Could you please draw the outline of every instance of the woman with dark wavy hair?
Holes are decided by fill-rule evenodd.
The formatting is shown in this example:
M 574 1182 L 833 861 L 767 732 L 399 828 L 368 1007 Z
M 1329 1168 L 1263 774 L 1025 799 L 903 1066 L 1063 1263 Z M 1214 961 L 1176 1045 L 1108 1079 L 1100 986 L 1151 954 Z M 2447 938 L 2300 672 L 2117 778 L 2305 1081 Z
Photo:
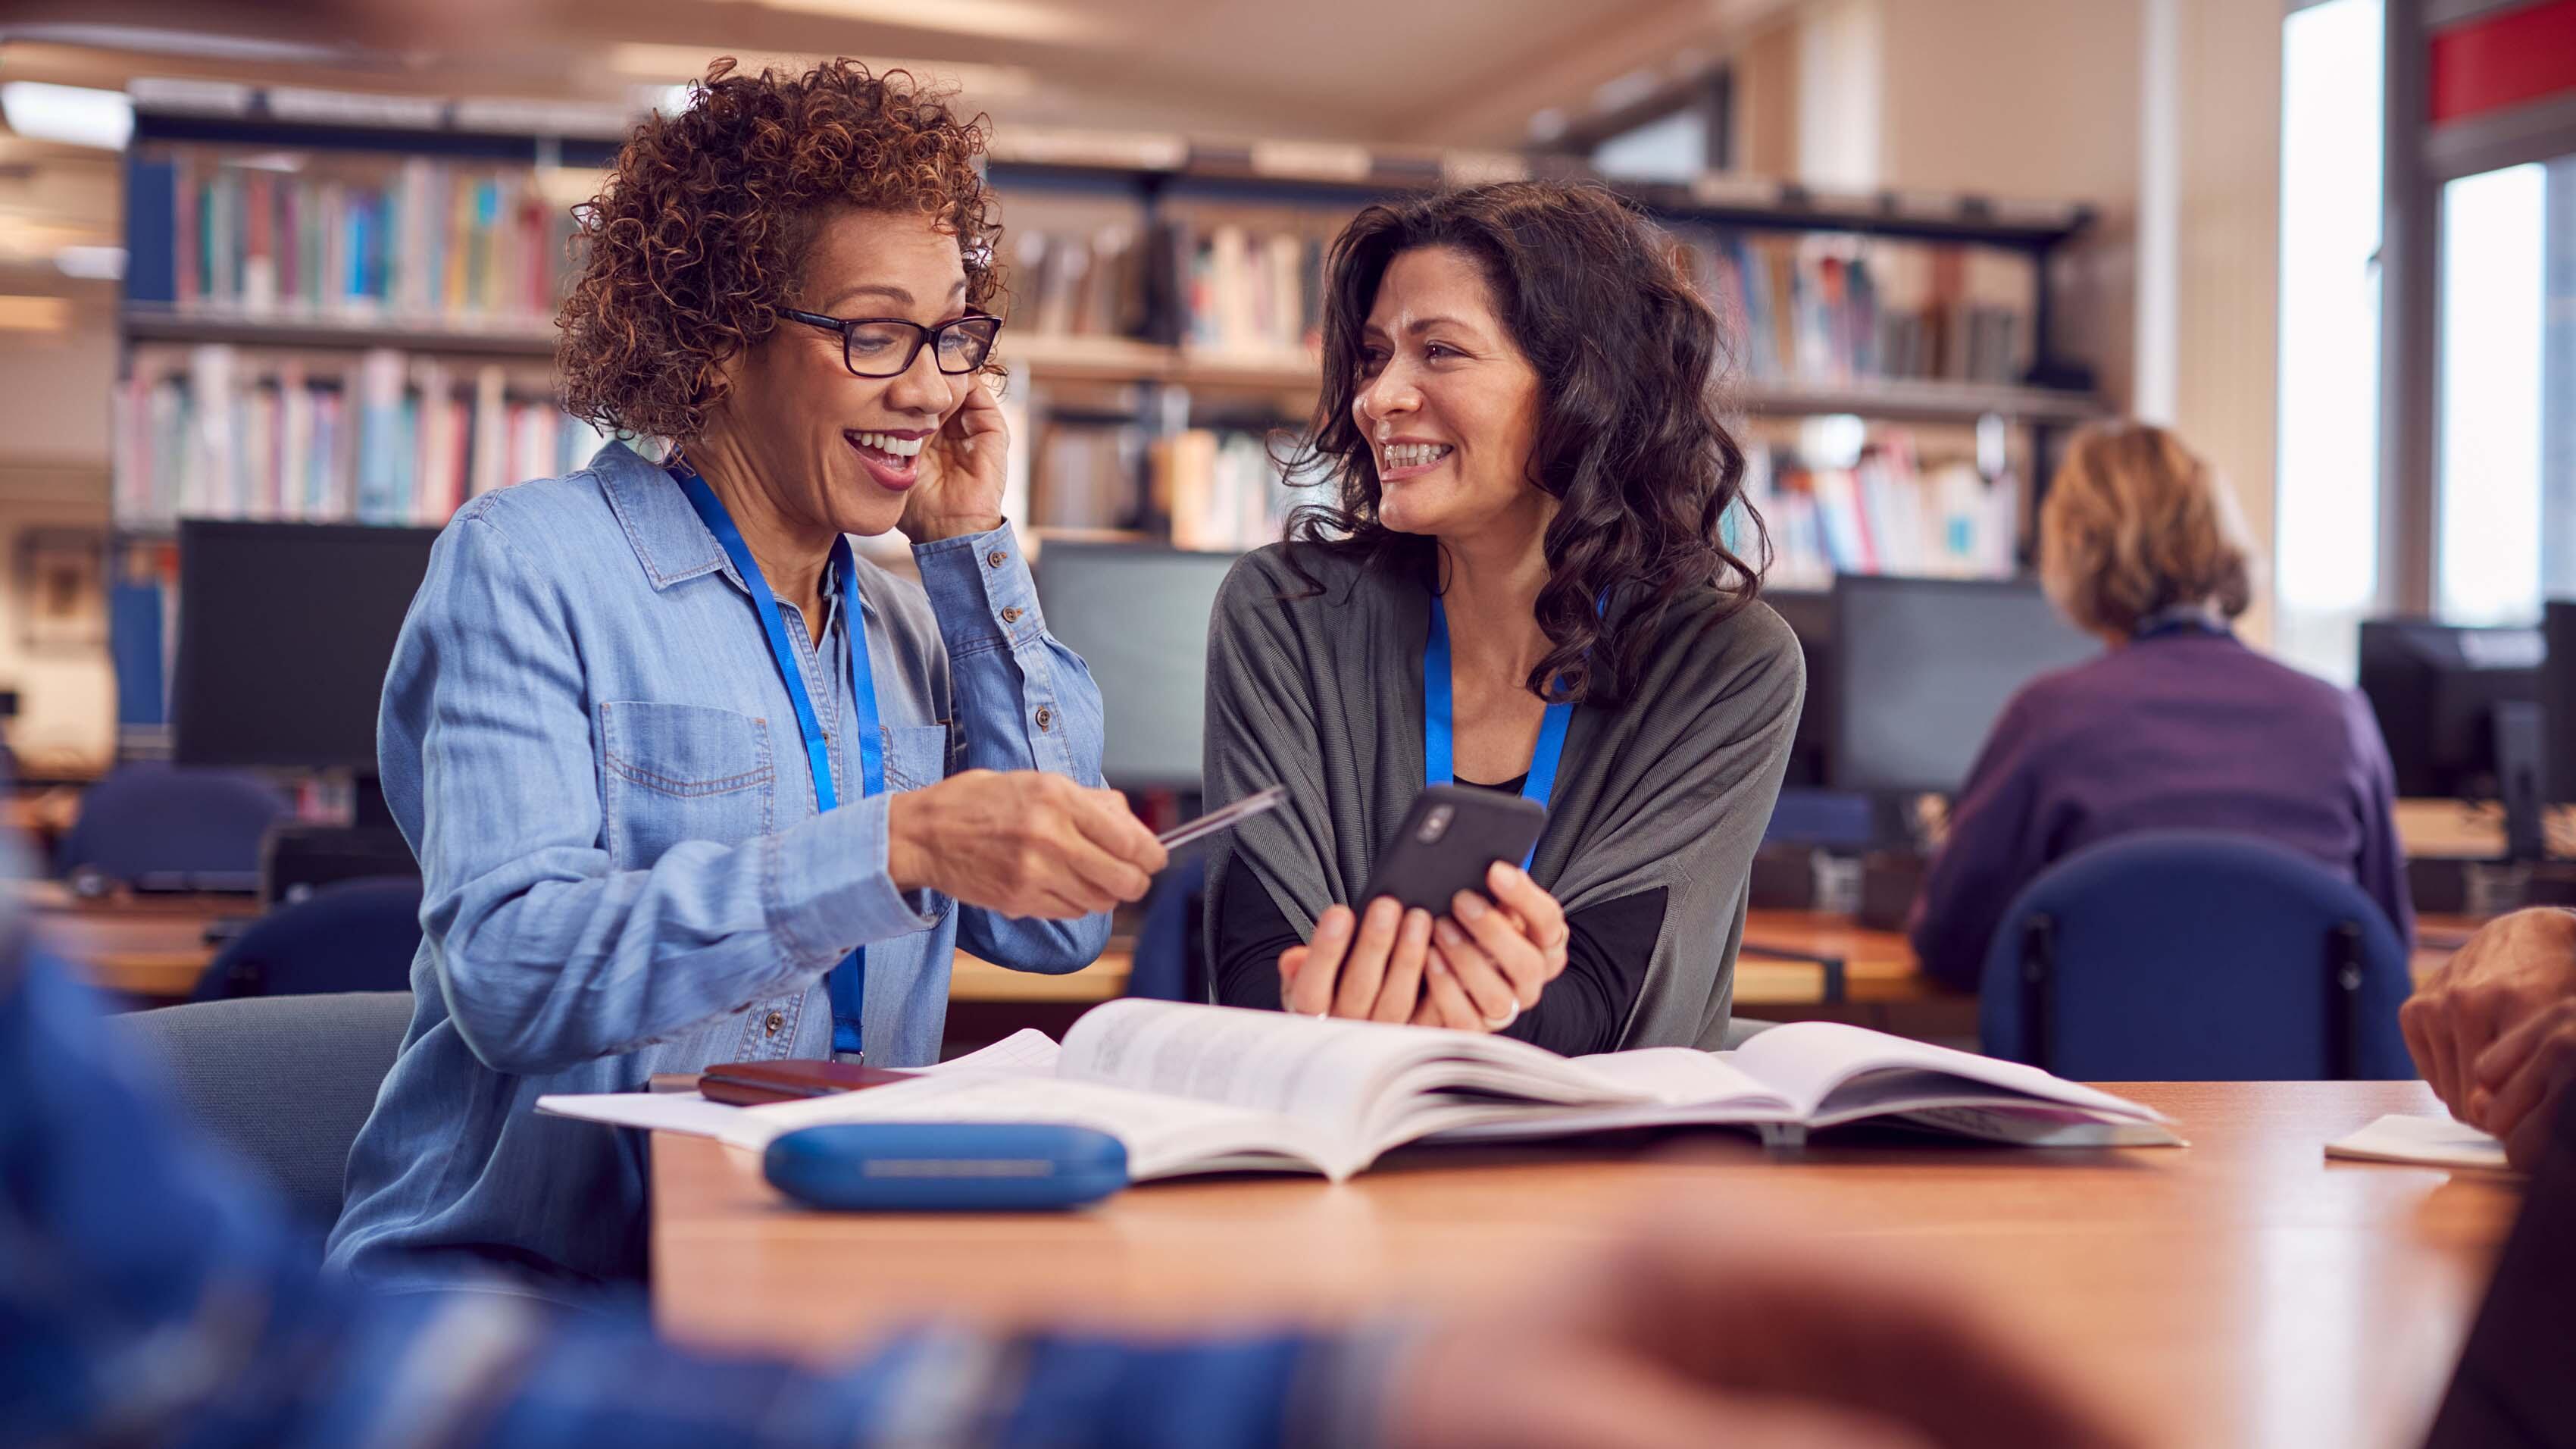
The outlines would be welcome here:
M 1100 779 L 1102 705 L 1083 662 L 1046 633 L 1021 549 L 1000 515 L 1006 430 L 983 376 L 994 339 L 991 199 L 976 165 L 983 132 L 930 93 L 848 62 L 743 76 L 720 60 L 683 110 L 639 125 L 580 221 L 588 255 L 560 318 L 567 405 L 608 427 L 660 441 L 657 459 L 613 443 L 571 477 L 523 483 L 470 501 L 439 539 L 388 671 L 379 734 L 383 787 L 425 878 L 414 1020 L 352 1157 L 330 1260 L 382 1283 L 501 1273 L 558 1295 L 640 1278 L 645 1265 L 641 1142 L 532 1112 L 543 1093 L 642 1091 L 650 1076 L 734 1060 L 835 1056 L 900 1067 L 937 1060 L 955 946 L 1024 970 L 1071 972 L 1097 956 L 1114 902 L 1140 897 L 1163 850 Z M 918 584 L 854 556 L 847 534 L 908 537 Z
M 1209 957 L 1219 999 L 1234 1004 L 1504 1033 L 1569 1053 L 1655 1045 L 1718 1046 L 1725 1032 L 1751 858 L 1776 799 L 1804 689 L 1800 652 L 1788 628 L 1756 597 L 1759 521 L 1739 509 L 1742 452 L 1718 415 L 1721 328 L 1656 227 L 1600 188 L 1511 182 L 1364 210 L 1334 244 L 1325 288 L 1324 386 L 1301 465 L 1328 473 L 1337 501 L 1299 511 L 1286 541 L 1245 558 L 1221 590 L 1211 636 L 1204 774 L 1212 807 L 1276 780 L 1290 785 L 1294 806 L 1244 824 L 1210 867 Z M 1539 798 L 1549 821 L 1526 871 L 1504 863 L 1442 916 L 1352 898 L 1426 780 Z

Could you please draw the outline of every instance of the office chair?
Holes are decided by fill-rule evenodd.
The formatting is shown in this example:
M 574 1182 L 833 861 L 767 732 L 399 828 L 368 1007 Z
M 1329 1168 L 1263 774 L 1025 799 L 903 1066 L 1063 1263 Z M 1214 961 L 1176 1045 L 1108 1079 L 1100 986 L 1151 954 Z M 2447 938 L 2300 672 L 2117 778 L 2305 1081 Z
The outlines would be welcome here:
M 257 920 L 235 937 L 201 975 L 191 999 L 198 1001 L 255 996 L 409 990 L 411 967 L 421 939 L 422 882 L 416 877 L 373 877 L 332 883 Z
M 225 1146 L 266 1172 L 296 1212 L 310 1224 L 327 1228 L 340 1212 L 346 1159 L 406 1032 L 414 1002 L 408 991 L 261 998 L 186 1004 L 110 1018 L 111 1029 L 126 1034 L 130 1046 L 160 1057 L 184 1104 Z
M 1211 999 L 1212 982 L 1203 960 L 1202 929 L 1206 908 L 1206 861 L 1201 855 L 1175 863 L 1154 882 L 1143 902 L 1127 990 L 1128 996 L 1164 1000 L 1205 1002 Z
M 123 883 L 153 888 L 255 890 L 262 841 L 271 824 L 292 814 L 292 803 L 283 791 L 253 775 L 233 771 L 181 768 L 162 762 L 131 762 L 117 767 L 84 794 L 78 819 L 56 849 L 57 874 L 79 886 Z
M 2406 947 L 2379 907 L 2357 887 L 2305 857 L 2258 840 L 2211 832 L 2144 832 L 2085 850 L 2049 869 L 2013 902 L 1990 945 L 1981 984 L 1981 1037 L 1987 1054 L 2034 1063 L 2062 1076 L 2088 1080 L 2403 1079 L 2416 1075 L 2398 1026 L 2398 1010 L 2411 988 Z

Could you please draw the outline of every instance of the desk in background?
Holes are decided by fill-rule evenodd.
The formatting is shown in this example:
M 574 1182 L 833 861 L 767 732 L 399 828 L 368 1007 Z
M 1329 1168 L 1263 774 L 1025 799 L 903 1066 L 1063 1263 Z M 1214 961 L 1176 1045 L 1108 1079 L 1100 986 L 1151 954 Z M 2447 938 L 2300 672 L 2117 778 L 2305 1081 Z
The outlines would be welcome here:
M 1976 999 L 1923 978 L 1902 934 L 1863 929 L 1849 918 L 1812 912 L 1754 911 L 1748 919 L 1746 942 L 1811 959 L 1743 958 L 1737 968 L 1735 1007 L 1739 1014 L 1774 1020 L 1837 1020 L 1923 1039 L 1972 1039 L 1976 1034 Z M 54 882 L 21 882 L 18 888 L 44 939 L 101 987 L 148 1006 L 186 998 L 218 949 L 206 939 L 209 927 L 256 914 L 254 902 L 239 896 L 123 896 L 92 902 L 73 897 Z M 1029 1025 L 1058 1036 L 1084 1009 L 1124 994 L 1133 960 L 1124 944 L 1115 944 L 1098 962 L 1080 972 L 1060 976 L 1015 972 L 960 953 L 952 974 L 950 1041 L 971 1047 Z M 2429 917 L 2421 922 L 2413 970 L 2419 980 L 2448 956 L 2477 924 L 2467 918 Z M 1824 960 L 1841 963 L 1840 995 L 1830 990 Z
M 258 915 L 257 903 L 246 896 L 121 894 L 98 900 L 77 898 L 55 881 L 32 881 L 15 886 L 42 940 L 81 970 L 93 984 L 148 1006 L 187 998 L 220 948 L 208 939 L 208 930 Z M 960 953 L 952 977 L 952 1001 L 988 1004 L 1005 1008 L 1086 1007 L 1124 994 L 1131 961 L 1124 947 L 1115 947 L 1083 972 L 1059 977 L 1011 971 Z
M 1085 1213 L 1054 1216 L 869 1216 L 817 1214 L 791 1207 L 760 1180 L 756 1157 L 696 1138 L 652 1139 L 654 1312 L 664 1331 L 695 1344 L 832 1358 L 901 1323 L 942 1315 L 992 1322 L 1059 1320 L 1120 1329 L 1189 1329 L 1291 1318 L 1335 1321 L 1380 1308 L 1468 1307 L 1539 1279 L 1659 1205 L 1693 1203 L 1723 1230 L 1792 1231 L 1918 1258 L 1970 1280 L 1990 1306 L 2135 1417 L 2152 1444 L 2418 1444 L 2517 1202 L 2511 1186 L 2473 1174 L 2323 1161 L 2320 1145 L 2387 1112 L 2434 1109 L 2422 1083 L 2227 1083 L 2115 1087 L 2171 1113 L 2191 1148 L 2041 1153 L 1851 1137 L 1777 1155 L 1724 1131 L 1613 1139 L 1589 1146 L 1406 1154 L 1339 1187 L 1306 1177 L 1239 1177 L 1145 1184 Z

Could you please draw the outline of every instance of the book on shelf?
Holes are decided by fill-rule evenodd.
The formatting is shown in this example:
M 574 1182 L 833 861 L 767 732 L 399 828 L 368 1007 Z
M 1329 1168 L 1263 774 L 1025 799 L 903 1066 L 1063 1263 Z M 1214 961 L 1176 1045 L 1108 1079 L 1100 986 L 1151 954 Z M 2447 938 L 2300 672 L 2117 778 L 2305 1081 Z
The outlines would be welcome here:
M 430 158 L 174 146 L 136 162 L 134 186 L 167 188 L 172 222 L 168 238 L 133 236 L 129 245 L 170 247 L 169 296 L 135 295 L 133 301 L 195 315 L 262 321 L 393 323 L 431 327 L 541 327 L 550 322 L 568 279 L 574 224 L 568 209 L 549 202 L 532 168 Z M 160 276 L 146 266 L 135 277 Z
M 2039 340 L 2033 327 L 2037 264 L 2025 254 L 1989 247 L 1822 232 L 1798 234 L 1728 231 L 1683 225 L 1671 229 L 1690 277 L 1727 323 L 1743 374 L 1758 382 L 1848 385 L 1876 380 L 1930 380 L 1988 384 L 2022 384 L 2032 371 Z
M 1123 1140 L 1134 1180 L 1240 1170 L 1311 1172 L 1338 1181 L 1366 1169 L 1388 1150 L 1425 1140 L 1542 1140 L 1638 1128 L 1732 1127 L 1792 1141 L 1813 1130 L 1865 1122 L 1993 1143 L 2048 1147 L 2175 1146 L 2182 1141 L 2153 1109 L 2033 1068 L 1832 1022 L 1778 1026 L 1730 1053 L 1659 1047 L 1569 1059 L 1510 1038 L 1186 1003 L 1125 999 L 1086 1012 L 1058 1046 L 1034 1030 L 891 1084 L 768 1106 L 730 1107 L 688 1094 L 546 1095 L 538 1111 L 611 1124 L 698 1133 L 754 1150 L 799 1127 L 848 1122 L 1045 1122 L 1093 1127 Z
M 1321 218 L 1303 225 L 1288 217 L 1269 224 L 1182 216 L 1084 215 L 1039 211 L 1046 223 L 1010 232 L 1011 330 L 1030 337 L 1092 336 L 1130 338 L 1223 358 L 1304 358 L 1319 346 L 1322 267 L 1326 242 L 1340 218 Z
M 1866 446 L 1850 466 L 1821 466 L 1803 461 L 1794 449 L 1761 443 L 1748 446 L 1742 502 L 1760 515 L 1768 531 L 1774 557 L 1767 581 L 1776 588 L 1827 588 L 1835 575 L 1845 573 L 1996 579 L 2015 573 L 2020 516 L 2018 483 L 2008 471 L 1989 478 L 1965 458 L 1925 465 L 1908 435 L 1892 430 Z M 1734 542 L 1739 548 L 1750 542 L 1738 523 Z
M 1012 303 L 1009 321 L 1012 332 L 1035 336 L 1092 335 L 1142 338 L 1149 331 L 1151 298 L 1143 226 L 1139 220 L 1107 221 L 1095 227 L 1028 228 L 1010 234 Z
M 542 387 L 498 364 L 467 365 L 382 348 L 354 354 L 273 354 L 213 344 L 138 355 L 131 375 L 115 389 L 113 512 L 120 527 L 168 527 L 180 516 L 441 526 L 467 498 L 507 484 L 575 471 L 604 440 L 589 425 L 563 414 Z
M 1324 496 L 1318 484 L 1291 485 L 1273 459 L 1268 435 L 1245 430 L 1190 429 L 1155 441 L 1151 448 L 1151 495 L 1155 510 L 1167 520 L 1172 545 L 1185 550 L 1243 552 L 1281 539 L 1291 509 Z
M 1158 220 L 1154 236 L 1157 289 L 1153 340 L 1218 357 L 1301 357 L 1315 354 L 1320 346 L 1324 256 L 1339 217 L 1295 225 L 1285 218 L 1271 224 L 1177 216 Z
M 1036 433 L 1027 517 L 1038 529 L 1135 530 L 1145 526 L 1147 507 L 1145 490 L 1147 439 L 1143 428 L 1135 424 L 1050 419 Z

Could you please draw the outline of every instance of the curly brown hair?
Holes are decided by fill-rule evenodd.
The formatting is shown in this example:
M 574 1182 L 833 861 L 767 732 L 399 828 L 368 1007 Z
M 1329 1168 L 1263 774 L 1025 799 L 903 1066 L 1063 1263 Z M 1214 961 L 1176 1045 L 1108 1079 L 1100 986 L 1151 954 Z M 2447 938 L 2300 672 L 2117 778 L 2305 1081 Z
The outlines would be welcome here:
M 567 411 L 610 429 L 683 443 L 700 435 L 725 388 L 722 363 L 762 341 L 778 326 L 820 216 L 833 209 L 916 210 L 960 239 L 970 307 L 983 310 L 1001 288 L 994 266 L 994 200 L 975 162 L 986 146 L 986 117 L 960 119 L 949 106 L 950 92 L 920 85 L 901 69 L 874 76 L 864 64 L 838 58 L 801 73 L 736 74 L 733 57 L 714 60 L 684 111 L 648 117 L 628 136 L 599 194 L 575 209 L 583 265 L 559 314 L 559 359 Z

